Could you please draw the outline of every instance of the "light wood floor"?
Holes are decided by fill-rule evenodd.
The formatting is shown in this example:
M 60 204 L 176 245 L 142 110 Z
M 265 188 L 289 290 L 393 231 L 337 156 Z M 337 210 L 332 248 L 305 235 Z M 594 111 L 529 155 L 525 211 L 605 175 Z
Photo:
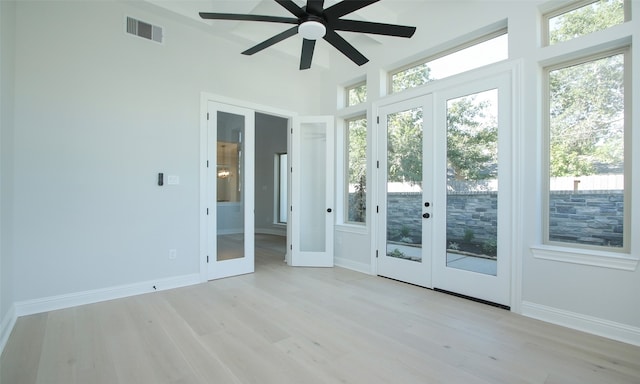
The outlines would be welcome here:
M 283 262 L 283 250 L 271 242 L 261 247 L 259 242 L 254 274 L 214 281 L 200 285 L 23 317 L 18 320 L 0 361 L 1 384 L 58 383 L 64 384 L 135 383 L 511 383 L 640 383 L 640 348 L 528 319 L 503 310 L 387 279 L 365 275 L 340 268 L 324 269 L 287 267 Z

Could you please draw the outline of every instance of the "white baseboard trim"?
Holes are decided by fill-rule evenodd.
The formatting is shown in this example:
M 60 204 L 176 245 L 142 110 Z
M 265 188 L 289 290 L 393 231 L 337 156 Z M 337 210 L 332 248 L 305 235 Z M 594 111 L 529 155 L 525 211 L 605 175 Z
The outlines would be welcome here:
M 521 303 L 522 315 L 555 324 L 604 337 L 630 344 L 640 346 L 640 328 L 599 318 L 559 309 L 525 301 Z
M 367 274 L 371 276 L 371 266 L 366 263 L 355 262 L 351 260 L 343 258 L 334 258 L 334 265 L 340 267 Z
M 7 342 L 10 335 L 15 325 L 17 318 L 16 314 L 15 305 L 11 305 L 11 306 L 0 323 L 0 355 L 1 355 Z
M 198 273 L 136 283 L 80 292 L 23 301 L 15 303 L 15 312 L 17 317 L 72 307 L 147 293 L 194 285 L 200 283 L 200 274 Z

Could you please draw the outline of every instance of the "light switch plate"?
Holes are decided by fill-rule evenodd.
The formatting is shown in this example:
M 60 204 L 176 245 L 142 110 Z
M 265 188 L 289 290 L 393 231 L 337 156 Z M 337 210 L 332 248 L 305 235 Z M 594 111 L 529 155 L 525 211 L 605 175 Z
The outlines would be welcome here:
M 170 185 L 178 185 L 179 183 L 179 176 L 173 175 L 169 175 L 167 178 L 167 184 Z

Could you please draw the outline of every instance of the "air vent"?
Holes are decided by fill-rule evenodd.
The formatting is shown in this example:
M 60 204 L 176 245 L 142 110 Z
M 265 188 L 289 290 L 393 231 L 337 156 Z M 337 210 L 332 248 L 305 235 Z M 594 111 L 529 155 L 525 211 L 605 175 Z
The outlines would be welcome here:
M 134 35 L 150 40 L 160 43 L 162 43 L 163 39 L 162 28 L 130 17 L 126 17 L 126 32 L 130 34 Z

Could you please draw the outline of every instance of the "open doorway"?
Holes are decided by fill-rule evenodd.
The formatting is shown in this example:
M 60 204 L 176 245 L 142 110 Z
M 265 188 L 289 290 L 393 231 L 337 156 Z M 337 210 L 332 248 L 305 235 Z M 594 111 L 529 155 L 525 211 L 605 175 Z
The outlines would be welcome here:
M 288 150 L 287 146 L 289 122 L 287 118 L 256 112 L 255 117 L 255 135 L 256 139 L 255 154 L 255 257 L 256 269 L 266 262 L 278 261 L 282 263 L 286 255 L 288 211 Z

